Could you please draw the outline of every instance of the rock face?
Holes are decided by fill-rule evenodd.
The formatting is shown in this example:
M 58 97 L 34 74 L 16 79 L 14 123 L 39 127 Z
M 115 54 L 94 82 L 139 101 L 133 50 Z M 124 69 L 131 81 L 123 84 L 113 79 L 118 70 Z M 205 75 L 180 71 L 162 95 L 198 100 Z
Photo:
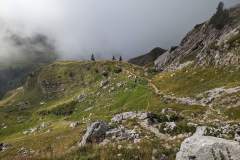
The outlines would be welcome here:
M 108 132 L 109 127 L 106 123 L 101 121 L 98 121 L 93 123 L 89 126 L 88 126 L 87 130 L 80 143 L 79 144 L 80 147 L 86 145 L 88 143 L 99 143 L 103 141 L 105 138 L 107 130 Z
M 166 52 L 157 58 L 154 63 L 157 70 L 162 71 L 169 71 L 175 70 L 182 67 L 182 64 L 192 64 L 187 62 L 194 62 L 193 65 L 196 66 L 207 66 L 211 65 L 219 67 L 230 66 L 228 65 L 238 66 L 240 63 L 240 55 L 238 54 L 240 50 L 240 25 L 239 20 L 237 20 L 240 15 L 240 8 L 238 5 L 237 7 L 229 9 L 230 21 L 226 22 L 226 23 L 222 29 L 217 29 L 208 21 L 201 24 L 195 26 L 185 37 L 181 42 L 177 48 L 174 48 L 174 50 L 170 49 Z
M 199 127 L 196 132 L 193 136 L 188 138 L 182 143 L 180 151 L 177 153 L 176 160 L 227 160 L 239 160 L 240 158 L 240 146 L 238 142 L 213 137 L 209 136 L 203 136 L 203 135 L 205 131 L 205 127 Z

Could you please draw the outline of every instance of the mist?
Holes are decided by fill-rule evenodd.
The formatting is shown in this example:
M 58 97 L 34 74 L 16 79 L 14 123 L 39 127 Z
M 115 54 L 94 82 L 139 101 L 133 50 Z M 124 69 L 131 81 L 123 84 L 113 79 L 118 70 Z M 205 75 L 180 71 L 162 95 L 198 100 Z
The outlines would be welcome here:
M 54 46 L 58 54 L 61 59 L 88 59 L 93 52 L 97 58 L 111 58 L 112 54 L 116 56 L 121 55 L 126 59 L 140 55 L 147 52 L 155 47 L 161 47 L 166 49 L 173 45 L 177 45 L 187 32 L 195 25 L 207 20 L 216 11 L 216 7 L 220 0 L 200 0 L 196 1 L 190 0 L 107 0 L 41 0 L 37 1 L 29 0 L 0 0 L 0 62 L 9 61 L 14 57 L 19 57 L 24 58 L 24 52 L 20 50 L 6 40 L 7 36 L 10 32 L 14 34 L 21 35 L 21 37 L 33 37 L 37 34 L 42 34 L 54 41 Z M 238 0 L 224 0 L 226 7 L 232 6 L 240 1 Z

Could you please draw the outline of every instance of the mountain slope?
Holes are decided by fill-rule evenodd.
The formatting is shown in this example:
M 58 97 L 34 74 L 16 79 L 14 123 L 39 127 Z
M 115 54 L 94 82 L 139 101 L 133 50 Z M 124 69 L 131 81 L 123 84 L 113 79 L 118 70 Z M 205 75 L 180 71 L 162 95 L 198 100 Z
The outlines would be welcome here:
M 216 28 L 211 22 L 214 17 L 211 18 L 211 20 L 195 26 L 193 30 L 189 32 L 179 45 L 177 49 L 171 52 L 169 51 L 158 57 L 159 58 L 155 61 L 155 65 L 158 70 L 175 70 L 184 66 L 192 63 L 196 66 L 209 66 L 209 65 L 221 67 L 231 65 L 235 65 L 235 66 L 239 65 L 240 60 L 240 56 L 239 54 L 240 50 L 239 46 L 240 42 L 239 43 L 240 33 L 240 23 L 239 19 L 240 13 L 240 6 L 235 7 L 228 10 L 229 16 L 227 21 L 223 21 L 223 28 Z
M 36 157 L 52 159 L 74 159 L 73 157 L 79 156 L 83 159 L 114 159 L 116 152 L 106 152 L 116 148 L 110 144 L 102 148 L 93 144 L 89 149 L 76 152 L 71 150 L 80 140 L 87 125 L 96 120 L 102 120 L 109 121 L 115 114 L 130 111 L 149 111 L 157 113 L 164 121 L 167 120 L 165 116 L 161 115 L 161 111 L 165 108 L 173 108 L 187 117 L 193 112 L 201 112 L 203 108 L 199 106 L 184 108 L 182 104 L 166 103 L 156 93 L 150 82 L 151 77 L 146 77 L 142 68 L 127 63 L 106 61 L 90 62 L 65 61 L 63 62 L 56 62 L 50 65 L 43 67 L 38 71 L 29 75 L 28 79 L 23 87 L 8 93 L 0 103 L 0 120 L 2 128 L 0 130 L 0 141 L 10 145 L 8 149 L 0 154 L 0 159 L 20 159 L 26 157 L 30 159 L 36 159 Z M 161 144 L 161 138 L 157 137 L 146 129 L 141 129 L 142 135 L 150 135 L 150 139 L 142 139 L 140 145 L 146 149 L 141 150 L 137 150 L 138 144 L 131 146 L 133 147 L 132 154 L 125 148 L 122 152 L 130 159 L 135 154 L 144 155 L 145 159 L 151 158 L 152 151 L 147 149 L 154 147 L 153 144 L 159 149 L 159 157 L 163 152 L 168 152 L 168 156 L 173 158 L 176 152 L 171 150 L 177 147 L 180 143 L 171 143 L 172 148 L 165 148 L 165 143 Z M 138 123 L 129 121 L 125 125 L 131 128 L 133 124 L 140 127 Z M 125 141 L 114 142 L 114 144 L 130 144 L 133 142 Z M 79 126 L 73 128 L 69 126 L 76 121 L 79 121 Z M 186 125 L 185 118 L 184 121 L 180 118 L 178 123 L 184 126 Z M 178 133 L 182 133 L 186 130 L 179 129 Z M 175 112 L 172 116 L 176 119 Z M 164 148 L 162 152 L 160 148 Z
M 194 158 L 193 151 L 200 146 L 204 150 L 212 150 L 209 156 L 219 160 L 237 156 L 224 147 L 207 145 L 210 149 L 200 143 L 202 138 L 208 142 L 208 138 L 216 145 L 220 140 L 230 144 L 238 145 L 240 135 L 239 131 L 240 125 L 240 71 L 238 58 L 239 54 L 239 40 L 237 28 L 240 21 L 238 16 L 240 12 L 239 6 L 230 10 L 231 21 L 229 21 L 223 26 L 216 28 L 209 22 L 196 26 L 184 39 L 179 47 L 173 48 L 161 55 L 155 63 L 158 69 L 165 71 L 157 73 L 142 67 L 123 62 L 111 61 L 59 61 L 43 67 L 30 74 L 22 87 L 8 92 L 0 102 L 0 159 L 6 160 L 13 159 L 28 159 L 33 160 L 37 159 L 70 160 L 76 159 L 87 160 L 107 160 L 134 159 L 138 160 L 161 159 L 175 160 L 177 152 L 181 151 L 190 156 L 185 159 Z M 199 140 L 184 145 L 187 139 L 200 129 L 201 133 Z M 209 154 L 204 152 L 200 154 Z
M 146 54 L 141 56 L 137 57 L 134 58 L 129 60 L 128 62 L 136 65 L 143 66 L 152 66 L 154 61 L 158 58 L 156 57 L 158 57 L 163 54 L 166 50 L 165 50 L 161 48 L 154 48 L 153 50 Z

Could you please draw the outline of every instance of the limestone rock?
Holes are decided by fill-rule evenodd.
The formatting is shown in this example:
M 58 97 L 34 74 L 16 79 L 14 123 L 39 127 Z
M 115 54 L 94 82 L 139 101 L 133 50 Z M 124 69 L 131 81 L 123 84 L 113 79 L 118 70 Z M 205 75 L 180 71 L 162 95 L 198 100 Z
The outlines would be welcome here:
M 137 141 L 137 139 L 140 139 L 140 136 L 135 129 L 131 130 L 129 130 L 122 126 L 120 126 L 120 127 L 112 129 L 110 129 L 110 130 L 106 132 L 106 137 L 109 138 L 119 141 L 124 140 L 128 140 Z
M 103 141 L 105 139 L 106 133 L 107 132 L 109 128 L 108 124 L 102 121 L 99 121 L 92 123 L 90 126 L 89 125 L 85 134 L 82 138 L 81 142 L 79 144 L 80 147 L 86 145 L 88 143 L 99 143 Z
M 111 121 L 117 123 L 119 123 L 125 120 L 132 119 L 136 118 L 137 119 L 141 121 L 146 120 L 144 121 L 149 121 L 149 123 L 153 123 L 157 121 L 156 118 L 157 116 L 154 114 L 150 112 L 125 112 L 123 113 L 117 114 L 113 117 Z
M 214 137 L 208 136 L 203 136 L 204 133 L 206 128 L 202 127 L 199 127 L 194 135 L 184 140 L 184 142 L 182 143 L 180 151 L 177 153 L 176 160 L 220 160 L 224 159 L 229 160 L 239 160 L 240 158 L 240 146 L 238 142 L 233 141 Z

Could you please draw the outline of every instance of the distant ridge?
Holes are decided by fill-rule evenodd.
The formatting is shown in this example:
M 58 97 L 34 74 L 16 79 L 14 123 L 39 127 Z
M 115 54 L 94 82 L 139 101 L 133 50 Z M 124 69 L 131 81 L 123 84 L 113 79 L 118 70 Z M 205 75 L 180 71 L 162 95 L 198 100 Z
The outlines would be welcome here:
M 161 55 L 165 52 L 167 51 L 159 47 L 158 47 L 156 48 L 155 48 L 148 53 L 147 54 L 136 57 L 129 60 L 128 62 L 136 65 L 143 66 L 149 66 L 153 65 L 155 60 Z

